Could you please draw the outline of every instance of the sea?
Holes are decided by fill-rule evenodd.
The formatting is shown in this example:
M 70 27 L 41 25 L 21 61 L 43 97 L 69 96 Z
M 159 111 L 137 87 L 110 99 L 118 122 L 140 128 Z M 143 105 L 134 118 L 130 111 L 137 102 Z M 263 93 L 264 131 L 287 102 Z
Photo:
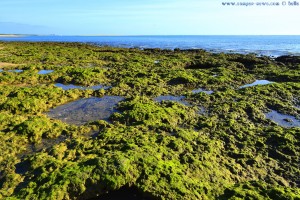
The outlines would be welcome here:
M 72 42 L 89 43 L 101 46 L 109 46 L 127 48 L 135 48 L 144 49 L 149 48 L 172 49 L 178 48 L 181 49 L 201 49 L 212 52 L 221 53 L 219 52 L 230 53 L 239 53 L 246 54 L 253 53 L 259 56 L 265 56 L 276 57 L 284 55 L 293 55 L 300 56 L 300 35 L 257 35 L 253 36 L 239 35 L 226 36 L 216 35 L 178 35 L 166 36 L 168 35 L 160 36 L 70 36 L 48 35 L 22 35 L 24 36 L 12 37 L 0 37 L 0 41 L 17 41 L 40 42 Z

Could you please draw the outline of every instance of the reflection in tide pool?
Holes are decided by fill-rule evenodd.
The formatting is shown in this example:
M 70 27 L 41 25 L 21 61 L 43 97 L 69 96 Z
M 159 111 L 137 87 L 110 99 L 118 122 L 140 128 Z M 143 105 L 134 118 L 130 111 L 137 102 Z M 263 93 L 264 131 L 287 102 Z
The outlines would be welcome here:
M 63 90 L 78 89 L 86 90 L 89 89 L 94 90 L 103 89 L 107 89 L 111 87 L 108 86 L 98 85 L 86 87 L 77 85 L 69 84 L 67 85 L 59 83 L 56 83 L 55 86 L 58 87 L 62 88 Z
M 14 72 L 19 73 L 24 71 L 25 70 L 15 69 L 13 70 L 8 70 L 8 72 Z
M 265 85 L 273 83 L 275 83 L 267 80 L 256 80 L 256 81 L 250 84 L 247 84 L 243 86 L 242 86 L 238 88 L 243 88 L 259 85 Z
M 272 111 L 265 114 L 266 118 L 271 120 L 275 122 L 279 125 L 285 127 L 300 127 L 300 120 L 296 119 L 294 116 L 282 114 L 274 110 L 270 110 Z
M 69 124 L 82 125 L 90 121 L 101 120 L 108 120 L 113 113 L 118 111 L 114 107 L 121 101 L 125 98 L 118 96 L 105 96 L 101 98 L 94 97 L 90 98 L 86 98 L 71 102 L 57 107 L 51 110 L 47 115 L 51 118 L 58 119 Z
M 55 70 L 40 70 L 38 73 L 38 74 L 43 75 L 48 74 L 53 72 Z
M 178 96 L 167 95 L 163 96 L 159 96 L 153 99 L 158 102 L 167 101 L 174 101 L 182 104 L 187 106 L 191 106 L 192 105 L 187 102 L 188 101 L 183 100 L 186 98 L 183 96 Z

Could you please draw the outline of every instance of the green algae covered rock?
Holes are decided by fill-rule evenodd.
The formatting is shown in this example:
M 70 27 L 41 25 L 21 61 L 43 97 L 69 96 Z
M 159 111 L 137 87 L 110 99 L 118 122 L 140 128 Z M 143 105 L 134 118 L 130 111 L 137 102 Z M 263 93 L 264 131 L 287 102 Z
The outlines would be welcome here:
M 227 199 L 231 200 L 234 199 L 250 199 L 265 200 L 269 200 L 274 199 L 283 200 L 300 199 L 300 192 L 299 188 L 287 188 L 280 186 L 273 186 L 260 182 L 256 182 L 252 181 L 254 182 L 248 182 L 233 186 L 232 188 L 228 189 L 226 189 L 224 195 L 220 196 L 220 199 Z
M 99 199 L 119 193 L 125 197 L 135 192 L 143 199 L 271 199 L 300 199 L 299 183 L 300 167 L 300 105 L 299 58 L 286 56 L 275 59 L 253 55 L 225 54 L 214 54 L 200 50 L 125 49 L 74 43 L 35 43 L 10 42 L 1 44 L 0 62 L 13 63 L 18 65 L 8 65 L 0 74 L 0 199 L 51 199 L 55 200 L 72 199 Z M 72 125 L 50 117 L 47 113 L 57 106 L 83 98 L 100 97 L 111 94 L 125 99 L 112 109 L 114 113 L 108 119 L 91 121 L 79 126 Z M 75 84 L 83 88 L 64 90 L 56 86 L 55 83 Z M 249 85 L 257 80 L 265 80 L 271 83 L 263 85 Z M 37 72 L 43 69 L 53 70 L 52 73 L 42 75 Z M 108 88 L 94 89 L 90 86 L 105 84 Z M 159 96 L 177 97 L 157 102 Z M 22 69 L 23 73 L 14 73 L 5 70 Z M 91 113 L 80 113 L 87 118 Z

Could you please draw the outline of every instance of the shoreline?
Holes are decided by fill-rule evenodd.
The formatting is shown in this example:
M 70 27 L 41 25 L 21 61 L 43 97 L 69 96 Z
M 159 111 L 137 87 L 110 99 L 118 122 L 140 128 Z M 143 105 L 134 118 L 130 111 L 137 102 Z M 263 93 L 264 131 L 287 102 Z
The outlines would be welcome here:
M 5 37 L 9 38 L 22 37 L 26 36 L 27 35 L 19 34 L 0 34 L 0 39 L 2 37 L 6 38 Z
M 37 38 L 42 35 L 18 34 L 0 34 L 0 42 L 28 42 L 41 43 L 45 42 L 50 43 L 78 43 L 91 45 L 101 47 L 107 47 L 125 49 L 130 49 L 134 48 L 135 49 L 155 51 L 205 51 L 211 53 L 222 54 L 220 53 L 229 54 L 240 54 L 247 55 L 252 54 L 259 57 L 267 56 L 265 57 L 275 58 L 283 56 L 300 56 L 300 51 L 290 52 L 288 49 L 284 50 L 279 48 L 271 50 L 267 49 L 262 50 L 258 49 L 246 49 L 247 45 L 242 49 L 237 48 L 237 49 L 217 47 L 201 47 L 203 46 L 196 47 L 197 45 L 195 47 L 187 45 L 177 46 L 166 46 L 162 45 L 158 46 L 138 44 L 137 45 L 131 44 L 118 44 L 110 43 L 106 41 L 101 41 L 75 40 L 55 39 L 56 37 L 60 38 L 61 37 L 73 37 L 71 36 L 60 36 L 54 35 L 55 38 L 53 40 L 49 39 L 38 40 L 40 39 L 30 39 L 31 36 L 37 36 Z M 92 36 L 74 36 L 77 37 L 94 37 Z M 18 38 L 25 38 L 23 39 L 16 39 Z

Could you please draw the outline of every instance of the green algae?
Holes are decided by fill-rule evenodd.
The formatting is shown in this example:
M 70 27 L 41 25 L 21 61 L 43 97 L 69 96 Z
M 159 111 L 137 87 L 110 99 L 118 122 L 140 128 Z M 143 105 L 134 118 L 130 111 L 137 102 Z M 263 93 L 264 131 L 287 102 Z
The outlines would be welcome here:
M 300 127 L 282 127 L 266 117 L 266 113 L 275 110 L 296 119 L 300 119 L 300 75 L 299 57 L 280 57 L 275 59 L 253 55 L 227 54 L 214 54 L 200 50 L 124 49 L 75 43 L 47 43 L 1 42 L 0 62 L 23 64 L 6 66 L 0 75 L 0 199 L 91 199 L 104 197 L 108 194 L 133 188 L 144 198 L 155 199 L 299 199 Z M 126 97 L 116 108 L 120 111 L 109 116 L 109 121 L 91 119 L 86 123 L 79 126 L 70 125 L 58 120 L 50 119 L 45 113 L 56 107 L 82 98 L 101 97 L 105 95 Z M 101 84 L 113 86 L 107 89 L 85 90 L 76 89 L 64 90 L 55 86 L 57 82 L 65 84 L 74 84 L 86 87 Z M 189 106 L 173 101 L 155 102 L 155 97 L 167 95 L 184 96 Z M 244 88 L 239 87 L 265 79 L 276 83 Z M 192 92 L 199 88 L 214 91 L 213 93 Z M 37 74 L 42 69 L 55 70 L 48 74 Z M 23 73 L 14 73 L 6 70 L 23 69 Z
M 257 199 L 266 200 L 275 199 L 282 200 L 299 199 L 300 197 L 300 192 L 298 188 L 286 188 L 279 186 L 274 186 L 266 184 L 262 182 L 246 182 L 235 186 L 229 189 L 226 189 L 225 194 L 220 197 L 220 199 Z

